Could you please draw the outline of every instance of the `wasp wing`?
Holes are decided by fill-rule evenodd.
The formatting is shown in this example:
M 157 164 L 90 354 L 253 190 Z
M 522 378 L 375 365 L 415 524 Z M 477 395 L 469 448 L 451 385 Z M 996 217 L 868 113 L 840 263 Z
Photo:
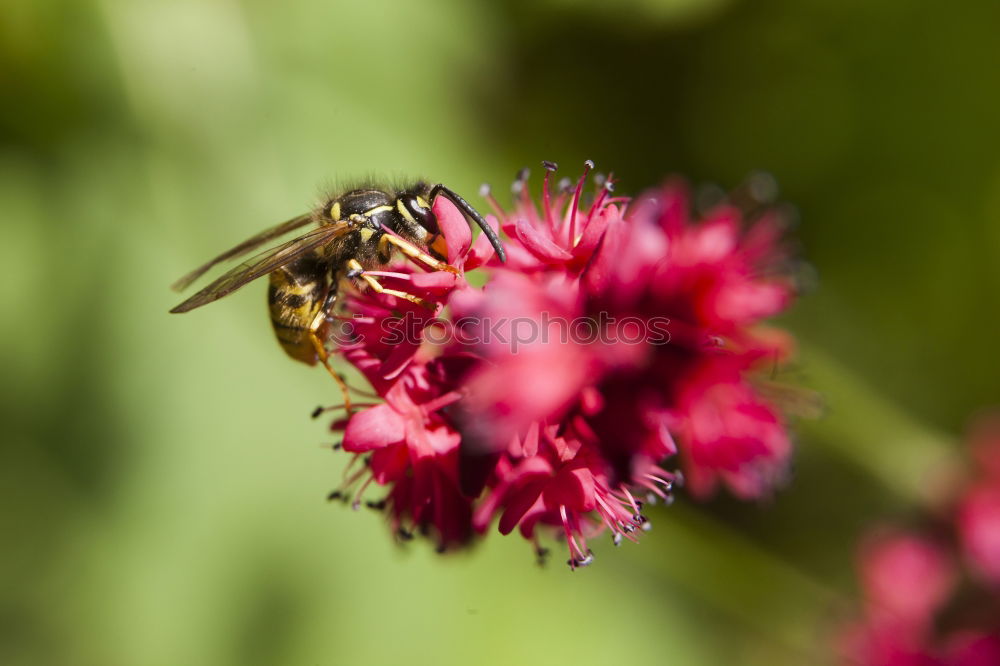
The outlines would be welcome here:
M 349 230 L 350 226 L 345 222 L 326 225 L 266 251 L 235 267 L 171 310 L 170 313 L 183 313 L 215 301 L 231 293 L 244 285 L 289 263 L 310 251 L 329 242 Z
M 314 221 L 315 216 L 311 213 L 298 216 L 268 229 L 248 239 L 192 271 L 175 282 L 171 287 L 174 291 L 182 291 L 214 266 L 220 263 L 243 255 L 278 237 Z

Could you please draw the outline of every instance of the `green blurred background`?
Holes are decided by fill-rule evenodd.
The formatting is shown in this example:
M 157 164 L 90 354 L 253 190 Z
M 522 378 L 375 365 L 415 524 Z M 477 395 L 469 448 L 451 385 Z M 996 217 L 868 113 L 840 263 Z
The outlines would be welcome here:
M 681 0 L 468 2 L 462 0 L 272 3 L 261 0 L 8 0 L 0 11 L 0 208 L 3 218 L 2 398 L 0 663 L 98 665 L 240 664 L 801 664 L 824 663 L 829 626 L 850 605 L 853 541 L 870 521 L 913 513 L 955 453 L 967 417 L 998 399 L 1000 359 L 991 342 L 998 326 L 1000 275 L 1000 3 L 984 0 L 948 4 L 905 0 Z M 424 174 L 472 195 L 483 180 L 503 191 L 517 168 L 551 158 L 572 176 L 586 157 L 621 176 L 621 191 L 636 192 L 673 171 L 731 188 L 755 168 L 772 172 L 801 217 L 794 237 L 820 278 L 784 323 L 801 339 L 801 355 L 783 378 L 821 391 L 828 405 L 823 418 L 802 424 L 792 483 L 767 502 L 747 506 L 723 497 L 703 506 L 686 499 L 651 513 L 656 529 L 638 546 L 597 542 L 595 566 L 570 574 L 558 558 L 538 569 L 525 542 L 493 536 L 469 555 L 438 557 L 423 542 L 395 548 L 378 517 L 324 502 L 345 461 L 320 446 L 333 440 L 308 413 L 338 396 L 324 373 L 288 362 L 271 337 L 259 284 L 216 306 L 181 317 L 166 315 L 177 298 L 166 285 L 205 258 L 313 203 L 323 185 L 363 173 Z

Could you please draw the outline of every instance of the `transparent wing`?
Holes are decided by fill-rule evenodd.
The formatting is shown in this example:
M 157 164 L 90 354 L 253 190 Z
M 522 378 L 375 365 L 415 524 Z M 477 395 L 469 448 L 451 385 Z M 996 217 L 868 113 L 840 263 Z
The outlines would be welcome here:
M 213 267 L 220 263 L 243 255 L 261 246 L 266 243 L 307 224 L 315 219 L 311 213 L 298 216 L 268 229 L 248 239 L 192 271 L 175 282 L 171 287 L 174 291 L 182 291 Z
M 310 251 L 329 242 L 349 230 L 350 226 L 346 223 L 337 223 L 324 226 L 268 250 L 238 265 L 174 308 L 169 312 L 176 313 L 186 312 L 224 297 L 246 284 L 291 262 Z

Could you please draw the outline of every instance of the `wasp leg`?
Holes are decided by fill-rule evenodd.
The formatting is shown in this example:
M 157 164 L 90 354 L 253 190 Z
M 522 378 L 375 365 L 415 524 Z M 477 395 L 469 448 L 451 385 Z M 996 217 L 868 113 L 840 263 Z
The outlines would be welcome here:
M 309 338 L 316 351 L 318 357 L 328 372 L 338 385 L 342 393 L 344 401 L 344 408 L 349 417 L 352 413 L 353 409 L 349 393 L 349 388 L 344 380 L 331 366 L 329 362 L 329 355 L 323 343 L 320 339 L 318 333 L 319 329 L 326 321 L 329 299 L 327 304 L 317 313 L 309 327 Z
M 384 251 L 388 249 L 386 245 L 394 245 L 402 251 L 409 258 L 415 260 L 420 261 L 434 270 L 451 272 L 457 275 L 460 271 L 445 262 L 439 260 L 405 240 L 385 232 L 379 240 L 379 253 L 389 254 Z
M 365 281 L 372 289 L 378 293 L 399 297 L 426 308 L 433 311 L 437 306 L 412 294 L 397 290 L 384 287 L 375 277 L 367 274 L 361 264 L 356 259 L 351 259 L 346 262 L 348 269 L 348 277 L 359 277 Z

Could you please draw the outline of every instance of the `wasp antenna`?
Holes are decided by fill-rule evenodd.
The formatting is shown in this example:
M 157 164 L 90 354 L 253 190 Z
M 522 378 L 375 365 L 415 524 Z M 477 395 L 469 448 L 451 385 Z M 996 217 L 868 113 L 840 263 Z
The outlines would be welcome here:
M 468 221 L 474 221 L 486 235 L 501 262 L 506 262 L 506 255 L 499 238 L 497 234 L 481 214 L 462 197 L 452 190 L 442 184 L 436 184 L 430 192 L 430 200 L 432 204 L 438 195 L 444 196 L 461 210 L 465 215 Z

